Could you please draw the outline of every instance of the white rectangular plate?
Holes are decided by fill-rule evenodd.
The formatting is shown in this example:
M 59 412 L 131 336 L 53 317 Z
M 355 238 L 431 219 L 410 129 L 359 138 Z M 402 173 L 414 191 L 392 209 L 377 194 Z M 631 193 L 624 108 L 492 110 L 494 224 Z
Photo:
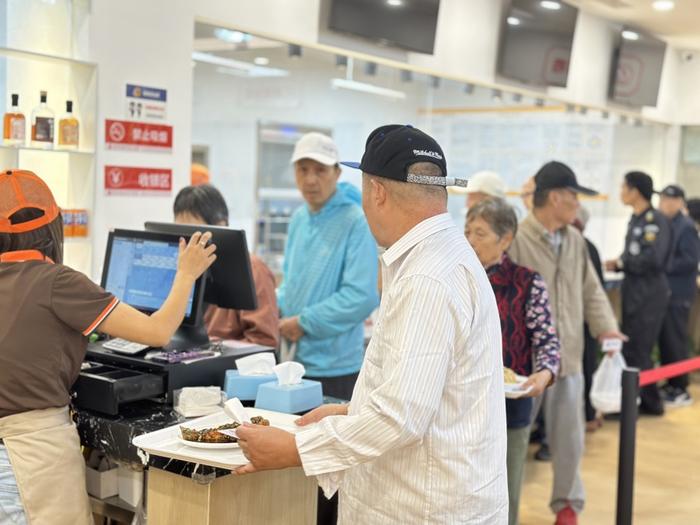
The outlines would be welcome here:
M 227 469 L 232 469 L 248 463 L 239 447 L 222 449 L 198 448 L 185 444 L 181 441 L 180 424 L 136 437 L 131 442 L 138 448 L 152 455 L 207 465 Z M 259 409 L 251 408 L 247 410 L 250 416 L 261 416 L 269 420 L 271 425 L 293 433 L 300 431 L 303 427 L 298 427 L 294 422 L 299 416 Z M 231 422 L 231 418 L 226 415 L 223 410 L 214 414 L 185 422 L 181 425 L 192 428 L 214 427 Z

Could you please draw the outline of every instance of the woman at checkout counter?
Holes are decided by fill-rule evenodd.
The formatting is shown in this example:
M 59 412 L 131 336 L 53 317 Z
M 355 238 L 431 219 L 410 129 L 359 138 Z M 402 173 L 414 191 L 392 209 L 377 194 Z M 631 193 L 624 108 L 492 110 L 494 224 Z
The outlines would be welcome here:
M 504 366 L 516 373 L 528 377 L 523 389 L 532 388 L 527 394 L 519 399 L 506 399 L 507 433 L 507 475 L 509 498 L 509 525 L 517 525 L 520 492 L 529 440 L 531 419 L 533 410 L 532 397 L 540 396 L 555 379 L 558 372 L 560 359 L 560 344 L 551 317 L 551 312 L 545 283 L 540 275 L 526 268 L 513 263 L 506 253 L 517 231 L 517 218 L 513 209 L 503 199 L 490 199 L 470 208 L 468 212 L 465 233 L 486 271 L 496 297 L 501 323 Z
M 187 301 L 194 282 L 216 260 L 214 244 L 207 245 L 211 234 L 194 234 L 187 244 L 181 239 L 178 267 L 170 293 L 160 310 L 148 316 L 122 303 L 82 274 L 62 264 L 63 244 L 62 218 L 51 191 L 39 177 L 28 171 L 0 171 L 0 341 L 0 523 L 71 525 L 85 525 L 93 523 L 85 485 L 85 470 L 78 434 L 69 416 L 70 388 L 78 376 L 87 349 L 87 336 L 95 330 L 152 346 L 162 346 L 168 342 L 184 318 Z
M 279 314 L 275 290 L 276 285 L 274 275 L 261 259 L 251 254 L 251 269 L 257 297 L 258 309 L 251 311 L 232 310 L 210 305 L 205 314 L 204 319 L 210 337 L 243 341 L 276 349 L 279 341 Z M 229 211 L 223 196 L 214 186 L 204 184 L 202 185 L 185 187 L 177 195 L 173 205 L 174 221 L 179 224 L 223 226 L 229 226 Z

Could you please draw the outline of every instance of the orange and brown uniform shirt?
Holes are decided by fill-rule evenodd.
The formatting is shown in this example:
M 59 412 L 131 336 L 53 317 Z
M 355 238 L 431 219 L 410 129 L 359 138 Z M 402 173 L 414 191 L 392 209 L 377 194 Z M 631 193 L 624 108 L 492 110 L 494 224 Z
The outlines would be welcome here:
M 31 252 L 15 252 L 16 254 L 29 253 L 29 260 L 6 253 L 0 259 L 0 417 L 40 409 L 65 406 L 69 403 L 71 387 L 77 378 L 87 349 L 87 336 L 111 313 L 118 303 L 116 298 L 95 284 L 84 275 L 68 267 L 31 257 Z

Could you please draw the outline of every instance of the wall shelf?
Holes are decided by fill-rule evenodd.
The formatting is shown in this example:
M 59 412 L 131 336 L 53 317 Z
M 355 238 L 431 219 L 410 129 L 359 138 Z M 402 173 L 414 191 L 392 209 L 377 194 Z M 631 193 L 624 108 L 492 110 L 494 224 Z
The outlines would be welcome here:
M 64 243 L 69 244 L 74 244 L 78 245 L 83 244 L 88 244 L 92 243 L 90 237 L 65 237 L 64 239 Z
M 75 150 L 54 148 L 52 149 L 28 146 L 16 146 L 0 144 L 0 150 L 15 151 L 19 152 L 24 151 L 41 152 L 55 154 L 84 155 L 94 155 L 94 150 Z
M 0 170 L 11 169 L 21 169 L 35 172 L 47 184 L 61 208 L 88 210 L 88 230 L 91 234 L 95 203 L 95 193 L 98 182 L 95 171 L 95 152 L 97 141 L 97 64 L 51 53 L 38 52 L 9 47 L 0 47 L 0 64 L 4 66 L 3 87 L 6 101 L 0 101 L 0 110 L 7 109 L 10 93 L 20 94 L 20 109 L 25 116 L 27 129 L 26 142 L 19 146 L 0 142 Z M 54 131 L 58 135 L 58 123 L 63 114 L 66 100 L 72 100 L 75 113 L 80 122 L 80 149 L 44 148 L 32 145 L 29 132 L 30 128 L 31 110 L 39 100 L 40 91 L 48 91 L 49 106 L 54 112 L 56 120 Z M 93 240 L 91 235 L 87 237 L 66 237 L 64 244 L 64 263 L 90 276 L 92 267 Z
M 0 47 L 0 56 L 8 58 L 25 59 L 34 60 L 58 64 L 94 69 L 98 66 L 96 63 L 74 59 L 67 57 L 34 52 L 11 48 L 4 47 Z

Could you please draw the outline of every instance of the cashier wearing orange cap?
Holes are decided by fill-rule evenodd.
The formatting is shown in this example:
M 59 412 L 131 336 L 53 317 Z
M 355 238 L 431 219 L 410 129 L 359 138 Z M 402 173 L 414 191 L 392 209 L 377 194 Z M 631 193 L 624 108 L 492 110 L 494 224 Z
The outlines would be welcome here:
M 189 294 L 195 281 L 215 260 L 215 245 L 207 245 L 210 235 L 194 234 L 188 244 L 181 240 L 178 268 L 170 294 L 159 311 L 147 316 L 122 303 L 81 274 L 62 264 L 63 228 L 59 210 L 49 189 L 39 177 L 29 171 L 3 171 L 0 177 L 0 522 L 63 525 L 93 524 L 85 485 L 84 462 L 77 433 L 68 412 L 70 389 L 77 377 L 86 351 L 88 335 L 95 330 L 152 346 L 161 346 L 167 343 L 183 319 Z

